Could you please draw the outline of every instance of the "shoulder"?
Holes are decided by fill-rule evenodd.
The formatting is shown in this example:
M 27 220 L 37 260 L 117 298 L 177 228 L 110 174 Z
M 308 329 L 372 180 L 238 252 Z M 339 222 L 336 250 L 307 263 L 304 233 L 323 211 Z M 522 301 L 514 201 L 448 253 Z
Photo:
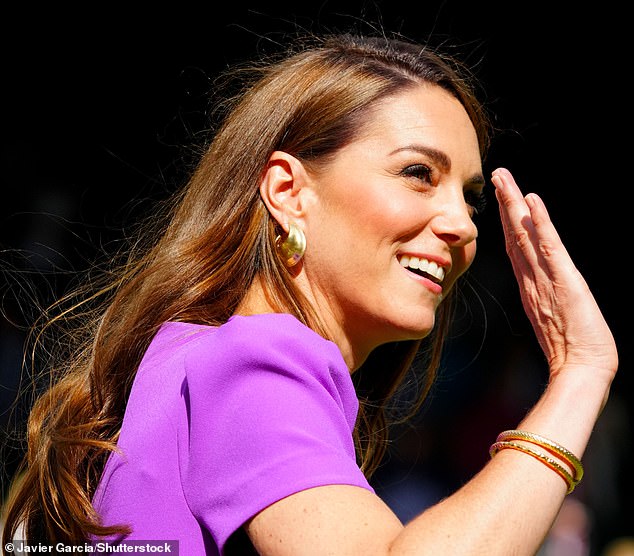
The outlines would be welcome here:
M 327 340 L 305 325 L 292 315 L 284 313 L 268 313 L 245 316 L 235 315 L 218 327 L 213 326 L 171 321 L 163 324 L 151 343 L 144 358 L 163 360 L 175 355 L 186 356 L 189 362 L 194 362 L 197 357 L 207 361 L 210 355 L 215 359 L 224 354 L 246 359 L 252 358 L 259 359 L 284 353 L 292 354 L 297 358 L 322 361 L 328 360 L 337 365 L 345 365 L 338 348 L 333 342 Z
M 295 356 L 310 359 L 332 359 L 337 362 L 342 361 L 340 351 L 335 344 L 327 340 L 305 325 L 292 315 L 284 313 L 268 313 L 245 316 L 235 314 L 224 324 L 218 328 L 215 337 L 216 343 L 220 344 L 227 350 L 232 350 L 244 357 L 252 357 L 261 358 L 263 354 L 288 353 L 292 352 Z
M 350 383 L 350 373 L 336 344 L 327 340 L 289 314 L 271 313 L 247 316 L 233 316 L 224 324 L 192 339 L 185 358 L 187 374 L 190 379 L 213 372 L 214 376 L 221 380 L 229 374 L 232 381 L 259 375 L 293 378 L 302 381 L 317 380 L 329 390 L 334 387 L 337 391 Z
M 212 531 L 220 546 L 245 522 L 264 508 L 295 493 L 319 486 L 337 484 L 354 485 L 372 490 L 357 465 L 352 434 L 357 417 L 358 403 L 349 371 L 338 348 L 287 313 L 232 317 L 227 323 L 201 335 L 189 345 L 185 360 L 186 381 L 183 393 L 187 410 L 187 425 L 181 460 L 184 493 L 195 516 Z

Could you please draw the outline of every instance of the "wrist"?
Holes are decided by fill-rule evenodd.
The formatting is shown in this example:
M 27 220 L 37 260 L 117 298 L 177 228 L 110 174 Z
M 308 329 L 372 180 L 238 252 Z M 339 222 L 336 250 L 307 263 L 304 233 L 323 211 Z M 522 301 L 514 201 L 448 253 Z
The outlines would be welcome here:
M 567 391 L 577 392 L 584 397 L 595 394 L 602 399 L 606 398 L 616 371 L 606 368 L 583 364 L 571 364 L 569 363 L 555 369 L 551 367 L 550 371 L 549 380 L 547 388 L 561 388 Z
M 606 379 L 606 375 L 589 366 L 567 366 L 552 374 L 548 385 L 540 399 L 518 428 L 547 437 L 565 446 L 580 457 L 584 452 L 592 431 L 608 397 L 611 381 Z

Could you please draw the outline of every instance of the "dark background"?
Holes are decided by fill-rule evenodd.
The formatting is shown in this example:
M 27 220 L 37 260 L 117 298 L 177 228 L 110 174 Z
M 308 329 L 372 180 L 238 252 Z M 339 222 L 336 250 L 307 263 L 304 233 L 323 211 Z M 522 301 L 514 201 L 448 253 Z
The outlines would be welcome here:
M 618 537 L 634 536 L 631 426 L 634 403 L 631 372 L 631 341 L 626 335 L 626 280 L 632 206 L 630 108 L 627 79 L 631 64 L 624 34 L 625 12 L 608 3 L 589 5 L 524 2 L 425 2 L 383 1 L 275 3 L 240 0 L 218 8 L 181 3 L 147 9 L 105 4 L 71 12 L 58 8 L 5 8 L 0 23 L 2 114 L 1 142 L 0 255 L 4 317 L 0 321 L 0 426 L 8 421 L 6 409 L 16 393 L 24 334 L 21 328 L 37 314 L 31 296 L 49 302 L 68 285 L 69 271 L 84 269 L 101 251 L 115 248 L 130 224 L 185 179 L 191 146 L 202 141 L 207 124 L 208 92 L 218 71 L 285 43 L 288 32 L 376 28 L 440 46 L 468 61 L 482 82 L 498 131 L 484 169 L 488 172 L 501 164 L 511 169 L 525 191 L 536 191 L 543 197 L 577 265 L 585 275 L 613 329 L 620 349 L 621 369 L 586 456 L 586 478 L 565 506 L 573 526 L 580 523 L 594 554 L 607 554 L 606 545 Z M 411 426 L 396 429 L 391 454 L 375 480 L 377 490 L 404 520 L 458 487 L 486 461 L 488 447 L 500 430 L 513 427 L 536 398 L 546 378 L 545 366 L 522 311 L 506 255 L 493 198 L 480 223 L 479 254 L 463 296 L 447 362 L 429 404 Z M 4 464 L 10 474 L 19 451 L 5 451 Z

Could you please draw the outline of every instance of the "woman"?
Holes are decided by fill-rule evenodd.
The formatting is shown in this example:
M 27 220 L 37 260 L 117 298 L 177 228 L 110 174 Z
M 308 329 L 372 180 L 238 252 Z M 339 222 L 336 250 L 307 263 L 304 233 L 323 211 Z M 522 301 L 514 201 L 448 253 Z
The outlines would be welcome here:
M 386 449 L 386 407 L 420 350 L 429 357 L 428 383 L 432 382 L 450 317 L 453 285 L 473 262 L 483 187 L 482 162 L 488 143 L 488 121 L 461 66 L 420 46 L 397 40 L 345 36 L 318 40 L 265 67 L 234 102 L 155 243 L 126 266 L 119 279 L 99 293 L 106 299 L 83 347 L 35 407 L 30 418 L 28 465 L 8 514 L 5 538 L 10 538 L 22 522 L 27 538 L 79 543 L 88 538 L 178 540 L 183 554 L 430 554 L 533 554 L 538 549 L 564 498 L 582 478 L 581 457 L 616 372 L 617 356 L 611 333 L 584 282 L 567 255 L 537 195 L 523 196 L 507 169 L 492 173 L 509 252 L 525 307 L 550 366 L 551 381 L 539 401 L 515 431 L 504 434 L 491 446 L 492 459 L 464 488 L 403 526 L 367 483 Z

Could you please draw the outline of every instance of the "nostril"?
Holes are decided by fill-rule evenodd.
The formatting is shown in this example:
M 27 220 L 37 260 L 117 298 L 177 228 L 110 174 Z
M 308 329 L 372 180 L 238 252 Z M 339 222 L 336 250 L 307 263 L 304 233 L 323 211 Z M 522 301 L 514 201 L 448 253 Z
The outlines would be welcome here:
M 441 239 L 449 245 L 467 245 L 476 239 L 478 235 L 478 230 L 474 222 L 470 217 L 462 218 L 458 217 L 454 218 L 444 216 L 436 219 L 433 224 L 432 228 L 436 236 Z

